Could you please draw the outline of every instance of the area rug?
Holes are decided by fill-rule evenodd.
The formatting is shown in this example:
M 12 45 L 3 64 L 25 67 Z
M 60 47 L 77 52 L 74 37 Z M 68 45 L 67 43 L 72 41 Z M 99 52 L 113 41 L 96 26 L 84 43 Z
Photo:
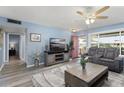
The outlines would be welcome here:
M 76 65 L 79 65 L 79 62 L 68 62 L 70 63 L 66 63 L 62 65 L 50 67 L 43 69 L 44 70 L 40 73 L 33 75 L 32 78 L 33 85 L 36 87 L 65 87 L 64 76 L 64 71 L 67 69 L 72 67 Z M 106 82 L 101 86 L 104 87 L 123 87 L 124 85 L 124 75 L 122 74 L 117 73 L 109 71 L 109 74 L 108 81 L 104 81 Z

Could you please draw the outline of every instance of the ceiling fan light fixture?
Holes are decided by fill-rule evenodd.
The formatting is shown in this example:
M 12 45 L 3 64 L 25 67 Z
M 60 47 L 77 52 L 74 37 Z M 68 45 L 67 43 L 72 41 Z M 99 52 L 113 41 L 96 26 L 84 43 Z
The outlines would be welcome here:
M 85 22 L 87 25 L 92 24 L 97 20 L 95 19 L 107 19 L 109 17 L 107 16 L 100 16 L 101 13 L 106 11 L 106 10 L 110 8 L 110 6 L 105 6 L 101 8 L 95 12 L 90 11 L 95 9 L 92 9 L 92 7 L 86 7 L 86 10 L 88 11 L 84 11 L 88 14 L 86 14 L 80 11 L 77 11 L 77 15 L 78 13 L 79 15 L 84 17 L 85 18 Z
M 85 22 L 88 26 L 90 24 L 90 20 L 88 19 L 86 19 Z
M 72 32 L 76 32 L 76 29 L 72 29 Z
M 95 19 L 90 19 L 90 22 L 93 23 L 95 22 Z

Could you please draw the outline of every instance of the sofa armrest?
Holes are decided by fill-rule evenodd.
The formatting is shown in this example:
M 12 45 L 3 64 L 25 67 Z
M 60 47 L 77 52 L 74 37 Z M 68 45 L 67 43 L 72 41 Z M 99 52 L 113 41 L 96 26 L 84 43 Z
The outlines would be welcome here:
M 116 57 L 114 61 L 115 65 L 121 67 L 123 67 L 123 58 L 121 57 Z
M 124 58 L 120 57 L 117 57 L 113 60 L 118 61 L 123 61 Z
M 118 58 L 115 58 L 114 63 L 116 71 L 120 73 L 121 72 L 123 71 L 123 64 L 124 58 L 120 57 L 116 57 Z

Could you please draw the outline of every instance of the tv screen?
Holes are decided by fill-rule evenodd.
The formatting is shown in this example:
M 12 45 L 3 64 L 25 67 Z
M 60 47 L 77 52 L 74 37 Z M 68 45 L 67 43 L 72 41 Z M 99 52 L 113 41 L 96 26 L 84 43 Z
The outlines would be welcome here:
M 59 52 L 61 52 L 65 50 L 65 47 L 66 43 L 65 39 L 57 38 L 50 38 L 50 51 Z

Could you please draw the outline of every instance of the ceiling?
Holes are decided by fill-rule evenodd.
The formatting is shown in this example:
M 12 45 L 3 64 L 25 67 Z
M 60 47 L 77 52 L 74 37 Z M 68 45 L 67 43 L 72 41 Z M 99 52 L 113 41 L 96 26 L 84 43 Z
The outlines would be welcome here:
M 87 30 L 87 28 L 95 28 L 119 23 L 124 22 L 124 7 L 120 7 L 113 6 L 111 7 L 107 10 L 100 15 L 110 16 L 108 17 L 110 18 L 103 20 L 96 20 L 96 22 L 95 23 L 90 25 L 86 25 L 84 20 L 81 16 L 76 13 L 77 10 L 85 12 L 94 12 L 100 8 L 102 7 L 80 7 L 62 6 L 10 6 L 12 7 L 6 6 L 1 6 L 0 9 L 0 16 L 5 17 L 11 18 L 24 21 L 30 22 L 38 24 L 45 26 L 51 27 L 55 27 L 68 30 L 74 28 L 81 30 Z

